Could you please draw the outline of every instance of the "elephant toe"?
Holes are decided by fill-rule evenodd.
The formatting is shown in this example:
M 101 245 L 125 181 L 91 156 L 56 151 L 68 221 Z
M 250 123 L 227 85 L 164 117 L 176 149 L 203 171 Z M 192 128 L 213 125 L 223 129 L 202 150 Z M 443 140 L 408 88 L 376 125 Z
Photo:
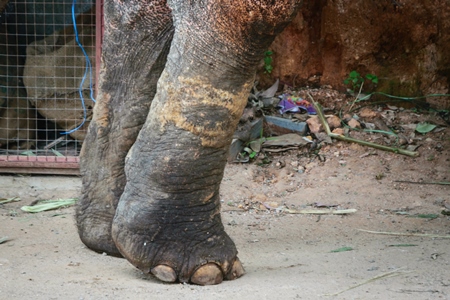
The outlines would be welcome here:
M 233 264 L 231 269 L 228 273 L 225 278 L 227 280 L 233 280 L 242 276 L 245 274 L 245 271 L 243 267 L 241 262 L 240 261 L 237 257 Z
M 177 277 L 176 273 L 173 268 L 170 267 L 165 265 L 159 265 L 151 269 L 151 272 L 155 277 L 164 282 L 169 282 L 171 283 L 176 281 Z
M 190 280 L 192 283 L 200 285 L 212 285 L 221 283 L 223 280 L 223 275 L 221 270 L 217 264 L 213 263 L 208 263 L 206 264 L 201 266 L 195 271 Z
M 190 280 L 192 283 L 200 285 L 211 285 L 220 284 L 224 280 L 233 280 L 242 276 L 245 272 L 243 267 L 239 259 L 240 258 L 236 258 L 231 268 L 228 272 L 224 277 L 223 273 L 221 269 L 217 264 L 213 263 L 208 263 L 199 267 L 193 274 Z

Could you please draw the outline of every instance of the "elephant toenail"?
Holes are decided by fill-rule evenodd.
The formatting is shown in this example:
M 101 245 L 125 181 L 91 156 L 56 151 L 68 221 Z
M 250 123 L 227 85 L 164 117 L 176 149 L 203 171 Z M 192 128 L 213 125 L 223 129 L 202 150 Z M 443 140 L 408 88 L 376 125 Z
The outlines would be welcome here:
M 191 278 L 191 282 L 195 284 L 202 285 L 212 285 L 221 283 L 223 280 L 223 276 L 222 272 L 218 266 L 216 264 L 212 263 L 208 263 L 204 265 L 203 265 L 197 269 L 194 273 Z
M 159 265 L 151 269 L 151 273 L 160 280 L 166 282 L 175 282 L 177 278 L 177 276 L 175 272 L 171 267 L 164 265 Z

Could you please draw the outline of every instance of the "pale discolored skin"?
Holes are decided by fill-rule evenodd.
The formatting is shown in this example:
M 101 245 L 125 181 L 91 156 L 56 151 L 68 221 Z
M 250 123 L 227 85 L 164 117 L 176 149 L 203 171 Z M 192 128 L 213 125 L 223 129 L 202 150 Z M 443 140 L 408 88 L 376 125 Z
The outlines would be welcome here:
M 285 27 L 295 14 L 300 1 L 249 1 L 213 0 L 191 1 L 169 0 L 168 4 L 172 11 L 175 31 L 165 67 L 157 83 L 157 89 L 147 118 L 125 160 L 125 171 L 126 183 L 119 201 L 110 207 L 116 209 L 111 229 L 113 243 L 121 254 L 142 271 L 151 273 L 161 280 L 169 282 L 191 282 L 197 284 L 216 284 L 225 279 L 235 279 L 244 273 L 233 240 L 225 233 L 220 216 L 219 189 L 226 162 L 226 157 L 233 133 L 247 100 L 249 90 L 253 83 L 255 70 L 265 51 L 276 35 Z M 92 198 L 89 194 L 96 179 L 84 176 L 84 206 L 79 207 L 77 219 L 96 219 L 108 229 L 111 222 L 98 217 L 111 214 L 95 213 L 98 207 L 107 203 L 101 198 Z M 83 160 L 85 169 L 94 168 L 99 161 L 94 161 L 84 152 Z M 123 73 L 133 75 L 137 70 L 123 69 Z M 112 109 L 103 90 L 107 110 Z M 118 171 L 124 162 L 118 168 L 117 163 L 109 166 Z M 81 236 L 87 229 L 79 225 Z M 140 87 L 148 89 L 151 81 Z M 126 101 L 136 101 L 126 96 Z

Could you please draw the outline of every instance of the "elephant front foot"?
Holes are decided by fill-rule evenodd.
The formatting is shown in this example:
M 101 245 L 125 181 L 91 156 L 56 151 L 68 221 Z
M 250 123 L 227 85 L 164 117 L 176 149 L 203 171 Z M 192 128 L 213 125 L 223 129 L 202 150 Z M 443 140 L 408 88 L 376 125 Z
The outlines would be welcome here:
M 176 201 L 165 200 L 163 205 L 158 205 L 153 201 L 148 201 L 144 204 L 135 198 L 128 198 L 124 196 L 120 201 L 112 227 L 112 233 L 115 243 L 122 255 L 143 272 L 152 274 L 163 282 L 188 282 L 201 285 L 210 285 L 220 283 L 224 280 L 230 280 L 240 277 L 245 273 L 240 261 L 237 257 L 237 251 L 234 243 L 225 232 L 220 218 L 219 207 L 214 203 L 205 204 L 198 206 L 188 206 Z

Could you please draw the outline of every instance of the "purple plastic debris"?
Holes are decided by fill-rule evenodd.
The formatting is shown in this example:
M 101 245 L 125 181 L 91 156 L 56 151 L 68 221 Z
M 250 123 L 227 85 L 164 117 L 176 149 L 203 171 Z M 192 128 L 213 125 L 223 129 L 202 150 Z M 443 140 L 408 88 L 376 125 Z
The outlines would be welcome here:
M 291 98 L 286 97 L 286 95 L 283 95 L 281 100 L 278 105 L 281 109 L 280 108 L 280 113 L 283 114 L 287 112 L 298 112 L 300 109 L 293 101 Z
M 315 115 L 317 113 L 312 104 L 305 100 L 299 97 L 291 97 L 293 96 L 287 94 L 283 94 L 280 101 L 278 105 L 279 108 L 280 106 L 280 113 L 283 114 L 287 112 L 294 112 L 305 111 L 309 114 L 311 115 Z

